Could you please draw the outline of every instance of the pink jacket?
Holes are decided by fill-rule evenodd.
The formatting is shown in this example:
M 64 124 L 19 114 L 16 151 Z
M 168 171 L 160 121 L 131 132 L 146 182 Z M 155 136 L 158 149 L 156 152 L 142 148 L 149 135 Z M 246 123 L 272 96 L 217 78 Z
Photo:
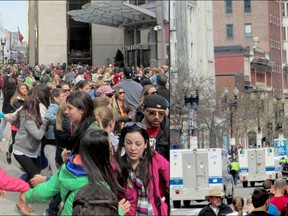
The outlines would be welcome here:
M 30 188 L 29 184 L 20 179 L 11 177 L 6 174 L 5 170 L 3 170 L 0 166 L 0 190 L 9 191 L 25 192 L 29 190 Z
M 157 207 L 155 201 L 155 196 L 160 197 L 161 199 L 160 190 L 161 192 L 160 185 L 163 187 L 169 188 L 169 180 L 170 176 L 169 169 L 169 162 L 161 155 L 157 152 L 155 150 L 155 155 L 152 159 L 152 164 L 149 165 L 149 170 L 151 174 L 153 174 L 155 183 L 151 182 L 154 180 L 151 180 L 148 186 L 150 198 L 153 207 L 154 215 L 164 215 L 162 216 L 168 215 L 168 207 L 166 203 L 161 200 L 161 206 Z M 137 190 L 134 186 L 134 188 L 126 187 L 125 196 L 125 197 L 130 203 L 130 211 L 125 214 L 127 216 L 134 216 L 136 215 L 137 207 L 138 195 Z M 161 177 L 161 182 L 160 179 L 160 175 Z

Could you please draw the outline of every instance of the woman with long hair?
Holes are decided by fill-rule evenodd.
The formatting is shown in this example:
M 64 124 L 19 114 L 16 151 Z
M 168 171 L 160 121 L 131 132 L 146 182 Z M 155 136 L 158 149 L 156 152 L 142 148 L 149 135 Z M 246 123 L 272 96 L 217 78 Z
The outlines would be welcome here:
M 63 100 L 60 104 L 58 110 L 56 114 L 55 133 L 56 153 L 55 159 L 57 167 L 59 167 L 63 164 L 63 160 L 62 159 L 61 154 L 64 149 L 71 151 L 73 146 L 70 142 L 71 131 L 70 130 L 70 120 L 68 116 L 65 112 L 66 112 L 66 100 Z
M 46 131 L 47 123 L 48 125 L 48 120 L 41 118 L 40 109 L 39 105 L 40 103 L 39 99 L 32 95 L 25 100 L 21 110 L 17 113 L 17 117 L 15 122 L 15 126 L 19 129 L 15 137 L 15 141 L 13 149 L 13 153 L 15 158 L 24 170 L 28 175 L 27 182 L 37 174 L 39 174 L 41 170 L 37 167 L 36 162 L 37 157 L 41 155 L 41 141 Z
M 66 113 L 68 116 L 70 120 L 70 124 L 72 124 L 71 139 L 70 141 L 73 146 L 73 152 L 78 154 L 79 150 L 79 141 L 82 134 L 88 129 L 94 128 L 95 129 L 99 129 L 99 126 L 96 124 L 95 119 L 94 111 L 93 102 L 91 98 L 87 93 L 83 92 L 73 92 L 67 97 L 66 101 L 67 105 Z
M 115 152 L 117 149 L 119 141 L 118 137 L 115 136 L 113 132 L 115 125 L 115 118 L 113 113 L 111 109 L 107 109 L 107 107 L 102 107 L 99 107 L 94 110 L 96 120 L 96 124 L 99 125 L 100 128 L 104 130 L 109 134 L 110 140 L 113 146 Z
M 115 110 L 115 115 L 116 123 L 114 131 L 115 134 L 120 134 L 120 132 L 124 125 L 124 123 L 130 120 L 129 114 L 132 110 L 130 106 L 125 99 L 125 91 L 123 88 L 119 87 L 114 87 L 115 92 L 114 96 L 114 100 L 112 104 L 113 110 Z
M 231 215 L 240 216 L 247 215 L 247 214 L 243 212 L 244 204 L 244 199 L 242 197 L 238 196 L 236 197 L 234 197 L 232 202 L 233 206 L 233 208 L 234 212 L 226 215 L 229 216 L 233 216 Z
M 15 92 L 10 101 L 10 105 L 12 106 L 14 111 L 15 111 L 21 107 L 28 96 L 28 90 L 29 90 L 27 85 L 23 83 L 19 83 L 17 87 Z M 10 145 L 9 146 L 8 152 L 6 152 L 6 159 L 9 165 L 10 163 L 11 165 L 11 156 L 15 139 L 16 134 L 18 130 L 18 128 L 13 124 L 11 124 L 11 138 L 12 140 Z
M 19 196 L 19 200 L 29 203 L 36 202 L 45 202 L 60 192 L 64 205 L 61 211 L 61 215 L 72 215 L 72 205 L 74 197 L 78 190 L 89 183 L 97 184 L 109 189 L 115 194 L 118 194 L 122 189 L 118 182 L 112 167 L 111 160 L 111 156 L 110 152 L 112 147 L 107 133 L 106 131 L 94 129 L 89 129 L 82 134 L 79 147 L 79 152 L 71 156 L 68 162 L 64 164 L 50 180 L 35 187 L 24 194 Z
M 125 189 L 125 193 L 122 195 L 130 202 L 131 206 L 129 212 L 125 215 L 168 215 L 168 205 L 162 200 L 165 195 L 164 190 L 161 190 L 160 185 L 165 187 L 165 193 L 169 186 L 169 163 L 166 159 L 151 148 L 149 144 L 149 137 L 145 125 L 138 122 L 127 122 L 121 132 L 118 149 L 116 155 L 120 170 L 121 175 L 120 180 L 121 184 Z

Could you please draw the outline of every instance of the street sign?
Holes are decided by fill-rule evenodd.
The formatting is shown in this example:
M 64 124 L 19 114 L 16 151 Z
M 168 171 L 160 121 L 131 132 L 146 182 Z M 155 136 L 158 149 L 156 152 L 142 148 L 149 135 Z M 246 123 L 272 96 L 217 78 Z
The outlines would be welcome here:
M 234 138 L 230 138 L 230 145 L 232 146 L 236 145 L 236 139 Z
M 190 149 L 197 149 L 197 147 L 198 141 L 196 136 L 191 136 L 190 139 Z
M 287 139 L 274 139 L 274 146 L 276 155 L 281 156 L 287 156 Z

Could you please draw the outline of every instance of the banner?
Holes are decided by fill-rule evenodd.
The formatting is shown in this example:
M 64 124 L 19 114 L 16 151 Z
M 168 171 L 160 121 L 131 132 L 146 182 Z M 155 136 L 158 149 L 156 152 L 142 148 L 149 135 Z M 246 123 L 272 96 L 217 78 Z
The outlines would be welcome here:
M 275 157 L 276 156 L 287 156 L 287 139 L 274 139 Z

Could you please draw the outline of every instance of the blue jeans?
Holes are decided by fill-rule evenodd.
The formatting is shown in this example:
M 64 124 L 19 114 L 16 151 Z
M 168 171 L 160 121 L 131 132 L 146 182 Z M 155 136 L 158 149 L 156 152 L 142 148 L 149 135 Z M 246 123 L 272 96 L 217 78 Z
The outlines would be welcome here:
M 7 122 L 8 121 L 4 118 L 2 118 L 0 128 L 0 139 L 4 138 L 4 132 Z

